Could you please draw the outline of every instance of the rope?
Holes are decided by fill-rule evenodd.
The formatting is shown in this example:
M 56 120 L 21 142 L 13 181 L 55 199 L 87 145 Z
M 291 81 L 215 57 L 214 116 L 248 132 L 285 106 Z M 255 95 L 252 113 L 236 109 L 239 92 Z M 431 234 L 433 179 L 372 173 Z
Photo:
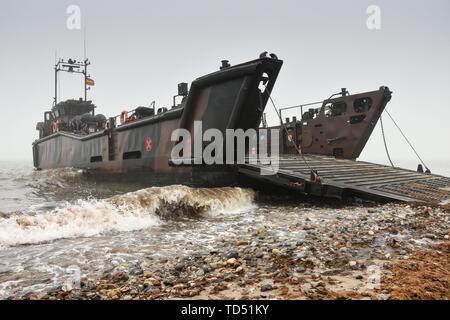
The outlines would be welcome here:
M 311 172 L 311 176 L 315 177 L 314 181 L 320 181 L 322 180 L 317 171 L 318 170 L 313 170 L 313 169 L 309 164 L 301 152 L 296 143 L 294 143 L 297 152 L 301 157 L 306 166 L 308 167 Z M 286 127 L 283 122 L 280 114 L 279 114 L 275 104 L 271 96 L 271 92 L 269 92 L 266 85 L 264 83 L 264 85 L 269 93 L 269 99 L 280 121 L 280 123 L 287 135 L 289 134 L 289 133 Z
M 403 132 L 399 126 L 390 114 L 386 108 L 385 109 L 385 110 L 388 115 L 391 119 L 406 141 L 414 152 L 419 160 L 426 169 L 429 170 L 428 166 L 426 165 L 416 150 Z
M 387 145 L 385 137 L 385 135 L 383 123 L 382 117 L 380 114 L 380 119 L 381 129 L 384 145 L 387 156 L 392 167 L 394 167 L 394 165 L 391 159 Z

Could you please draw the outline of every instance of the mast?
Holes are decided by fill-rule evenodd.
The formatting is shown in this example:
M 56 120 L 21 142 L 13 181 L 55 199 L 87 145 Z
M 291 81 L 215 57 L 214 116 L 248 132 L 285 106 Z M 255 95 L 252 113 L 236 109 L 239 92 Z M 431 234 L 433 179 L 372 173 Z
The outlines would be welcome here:
M 55 87 L 54 89 L 55 93 L 54 100 L 54 105 L 58 104 L 57 103 L 57 95 L 58 91 L 57 84 L 58 69 L 58 64 L 56 63 L 54 68 L 55 74 L 55 85 L 54 83 Z
M 84 101 L 87 101 L 87 92 L 90 88 L 88 86 L 87 81 L 89 77 L 87 71 L 88 65 L 90 65 L 90 62 L 87 58 L 82 62 L 71 59 L 69 59 L 66 61 L 63 59 L 59 59 L 56 63 L 54 68 L 55 72 L 55 89 L 54 104 L 56 105 L 58 102 L 57 96 L 58 94 L 58 72 L 62 71 L 70 73 L 78 73 L 83 75 L 84 85 Z
M 84 100 L 87 101 L 87 93 L 88 89 L 87 82 L 88 75 L 87 74 L 87 67 L 89 64 L 89 62 L 87 58 L 84 61 L 84 72 L 83 70 L 84 76 Z

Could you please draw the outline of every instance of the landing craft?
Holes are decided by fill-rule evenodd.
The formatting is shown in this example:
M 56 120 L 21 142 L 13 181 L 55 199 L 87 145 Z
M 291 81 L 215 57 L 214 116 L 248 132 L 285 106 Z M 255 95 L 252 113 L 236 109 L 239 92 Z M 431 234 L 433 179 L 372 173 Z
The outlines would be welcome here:
M 70 167 L 86 169 L 92 172 L 111 175 L 116 174 L 144 178 L 151 182 L 153 178 L 163 183 L 183 183 L 197 185 L 227 185 L 236 183 L 236 177 L 228 174 L 235 169 L 227 167 L 196 168 L 170 165 L 171 151 L 175 143 L 170 139 L 173 130 L 181 128 L 193 133 L 194 121 L 201 121 L 205 131 L 213 127 L 225 134 L 225 130 L 241 128 L 245 130 L 258 127 L 265 107 L 283 62 L 272 55 L 272 57 L 263 57 L 244 63 L 232 66 L 225 60 L 221 62 L 220 70 L 196 79 L 192 82 L 189 91 L 187 83 L 179 83 L 178 92 L 173 98 L 173 106 L 155 108 L 155 104 L 149 107 L 140 106 L 130 111 L 124 111 L 118 116 L 108 118 L 100 114 L 96 114 L 96 106 L 88 99 L 85 91 L 85 99 L 57 102 L 56 78 L 61 70 L 73 73 L 78 71 L 87 77 L 86 65 L 90 62 L 77 63 L 72 60 L 60 60 L 55 67 L 55 95 L 52 110 L 44 113 L 44 121 L 37 124 L 40 138 L 33 143 L 33 152 L 34 166 L 39 169 Z M 181 99 L 181 103 L 176 104 L 176 98 Z M 259 90 L 263 84 L 264 91 Z
M 44 121 L 37 124 L 40 138 L 33 143 L 33 154 L 34 166 L 38 169 L 69 167 L 84 169 L 92 173 L 144 181 L 151 185 L 182 183 L 187 185 L 212 187 L 241 185 L 259 187 L 264 183 L 294 190 L 303 194 L 339 198 L 354 196 L 391 200 L 441 202 L 450 201 L 450 178 L 396 168 L 354 161 L 361 153 L 393 93 L 385 85 L 374 91 L 350 94 L 346 88 L 322 101 L 277 110 L 270 96 L 283 62 L 275 55 L 264 52 L 255 60 L 232 66 L 224 59 L 219 70 L 194 80 L 188 88 L 188 83 L 180 83 L 171 106 L 156 108 L 155 102 L 148 107 L 140 106 L 130 111 L 122 111 L 120 115 L 108 118 L 95 112 L 97 107 L 87 98 L 87 90 L 96 83 L 87 71 L 89 61 L 59 60 L 55 67 L 55 95 L 53 107 L 44 114 Z M 195 155 L 202 154 L 209 144 L 201 139 L 210 128 L 221 133 L 224 138 L 228 130 L 259 131 L 256 149 L 245 142 L 244 159 L 236 158 L 236 148 L 228 151 L 224 146 L 223 158 L 234 159 L 233 163 L 206 165 L 204 161 L 196 159 Z M 85 83 L 84 99 L 57 102 L 57 74 L 62 71 L 83 74 Z M 172 141 L 171 136 L 178 128 L 190 132 L 189 148 L 177 156 L 184 160 L 182 165 L 175 165 L 172 152 L 179 141 Z M 277 167 L 272 173 L 259 156 L 255 162 L 250 161 L 263 147 L 267 150 L 276 149 Z M 279 126 L 267 127 L 264 111 L 269 100 L 280 118 Z M 295 108 L 300 109 L 300 117 L 282 119 L 282 111 Z M 203 125 L 200 134 L 195 132 L 195 125 L 198 121 Z

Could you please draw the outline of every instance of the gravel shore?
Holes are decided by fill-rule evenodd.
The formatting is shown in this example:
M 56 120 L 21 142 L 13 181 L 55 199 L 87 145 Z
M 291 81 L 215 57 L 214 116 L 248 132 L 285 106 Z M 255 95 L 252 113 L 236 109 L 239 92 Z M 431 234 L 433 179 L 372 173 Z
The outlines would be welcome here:
M 302 204 L 285 216 L 249 225 L 236 235 L 226 236 L 219 235 L 212 243 L 212 249 L 200 250 L 193 254 L 171 258 L 147 257 L 135 264 L 113 266 L 97 279 L 82 278 L 79 287 L 68 285 L 56 287 L 44 294 L 29 293 L 12 299 L 119 299 L 127 300 L 140 299 L 420 299 L 450 299 L 449 276 L 449 208 L 401 204 L 363 205 L 354 204 L 341 207 L 327 204 Z M 187 241 L 186 247 L 192 245 Z

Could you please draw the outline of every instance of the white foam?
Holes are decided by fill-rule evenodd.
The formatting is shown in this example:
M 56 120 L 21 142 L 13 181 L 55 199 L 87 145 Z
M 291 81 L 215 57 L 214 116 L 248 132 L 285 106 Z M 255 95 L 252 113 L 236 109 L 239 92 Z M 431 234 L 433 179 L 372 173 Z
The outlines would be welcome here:
M 185 211 L 191 213 L 201 213 L 234 212 L 251 205 L 253 200 L 253 194 L 251 190 L 236 188 L 198 189 L 178 185 L 165 187 L 154 187 L 116 196 L 102 200 L 79 200 L 74 203 L 67 203 L 55 209 L 34 215 L 14 214 L 6 218 L 0 218 L 0 246 L 10 246 L 24 244 L 31 244 L 45 242 L 63 238 L 69 238 L 98 235 L 104 233 L 114 231 L 128 231 L 144 229 L 160 224 L 161 220 L 155 213 L 164 215 L 169 214 L 171 210 Z

